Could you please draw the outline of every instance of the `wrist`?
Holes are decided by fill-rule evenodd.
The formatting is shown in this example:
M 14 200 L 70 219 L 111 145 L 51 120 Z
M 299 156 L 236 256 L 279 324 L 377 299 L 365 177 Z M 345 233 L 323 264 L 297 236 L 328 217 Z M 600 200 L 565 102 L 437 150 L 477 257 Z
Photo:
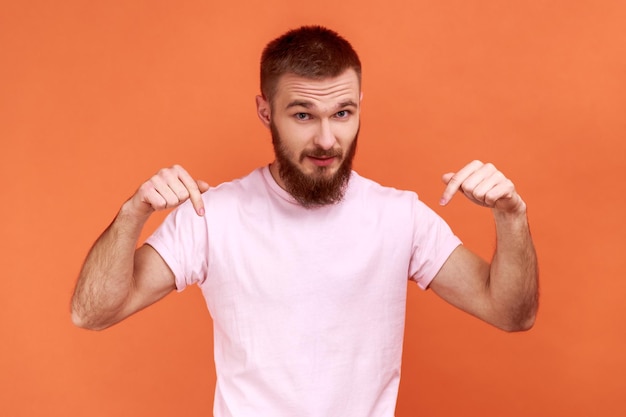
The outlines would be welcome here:
M 527 225 L 528 222 L 527 217 L 527 210 L 526 205 L 524 201 L 520 199 L 519 203 L 512 209 L 510 208 L 506 210 L 502 209 L 496 207 L 492 209 L 493 214 L 496 224 L 523 225 Z
M 118 214 L 118 218 L 119 217 L 140 223 L 144 223 L 155 210 L 149 205 L 143 202 L 139 202 L 135 201 L 134 197 L 132 197 L 122 205 Z

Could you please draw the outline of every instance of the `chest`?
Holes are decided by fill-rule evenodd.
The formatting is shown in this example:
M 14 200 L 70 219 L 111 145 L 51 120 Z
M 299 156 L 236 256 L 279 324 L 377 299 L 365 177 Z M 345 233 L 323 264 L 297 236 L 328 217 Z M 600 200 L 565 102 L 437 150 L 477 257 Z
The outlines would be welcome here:
M 209 231 L 208 276 L 201 287 L 214 318 L 224 311 L 236 312 L 242 309 L 262 311 L 281 311 L 276 316 L 305 314 L 309 310 L 341 311 L 349 307 L 360 310 L 371 308 L 375 304 L 401 301 L 405 295 L 411 249 L 411 231 L 398 218 L 399 212 L 353 210 L 349 213 L 330 211 L 327 215 L 305 216 L 291 216 L 273 212 L 248 212 L 244 210 L 227 223 L 213 224 Z

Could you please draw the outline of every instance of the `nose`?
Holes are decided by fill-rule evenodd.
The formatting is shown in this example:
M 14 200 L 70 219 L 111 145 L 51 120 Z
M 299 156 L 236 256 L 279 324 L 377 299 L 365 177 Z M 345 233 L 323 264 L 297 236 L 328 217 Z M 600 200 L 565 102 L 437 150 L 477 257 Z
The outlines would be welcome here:
M 325 119 L 320 120 L 319 130 L 316 135 L 314 143 L 321 148 L 325 150 L 328 150 L 333 148 L 336 142 L 336 138 L 332 130 L 330 121 Z

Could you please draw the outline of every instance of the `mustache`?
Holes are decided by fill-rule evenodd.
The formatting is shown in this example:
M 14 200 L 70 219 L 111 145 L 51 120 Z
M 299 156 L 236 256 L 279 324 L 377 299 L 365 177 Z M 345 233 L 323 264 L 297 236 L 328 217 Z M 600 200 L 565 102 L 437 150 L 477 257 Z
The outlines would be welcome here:
M 340 149 L 329 149 L 327 150 L 319 147 L 311 150 L 303 151 L 300 157 L 301 162 L 305 157 L 324 158 L 329 158 L 334 157 L 343 158 L 343 151 Z

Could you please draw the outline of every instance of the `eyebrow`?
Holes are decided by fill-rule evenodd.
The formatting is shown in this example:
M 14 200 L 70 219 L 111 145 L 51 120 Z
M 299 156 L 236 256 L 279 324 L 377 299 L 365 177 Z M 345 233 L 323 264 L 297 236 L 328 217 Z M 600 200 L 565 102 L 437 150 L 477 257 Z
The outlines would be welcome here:
M 286 109 L 289 109 L 293 107 L 302 107 L 306 109 L 309 109 L 316 106 L 312 102 L 301 100 L 295 100 L 287 104 Z M 346 100 L 348 101 L 341 102 L 337 104 L 336 109 L 346 108 L 347 107 L 358 107 L 356 103 L 352 100 Z

